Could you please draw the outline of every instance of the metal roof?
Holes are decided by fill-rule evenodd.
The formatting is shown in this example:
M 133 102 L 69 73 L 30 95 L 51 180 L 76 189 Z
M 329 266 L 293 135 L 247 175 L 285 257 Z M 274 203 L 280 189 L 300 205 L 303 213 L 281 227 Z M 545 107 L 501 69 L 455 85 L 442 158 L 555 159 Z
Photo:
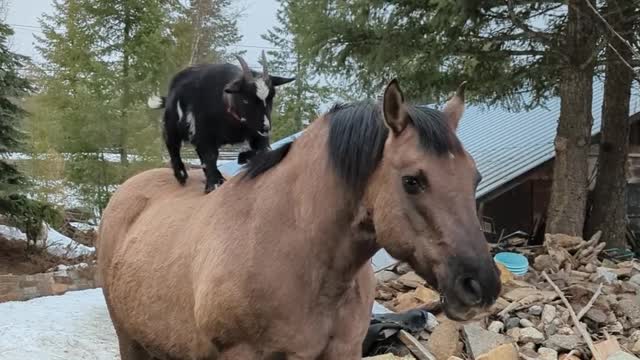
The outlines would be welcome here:
M 458 130 L 458 136 L 468 152 L 472 155 L 483 178 L 477 190 L 477 199 L 486 196 L 508 182 L 550 160 L 555 156 L 554 142 L 560 110 L 560 98 L 556 97 L 548 100 L 541 106 L 529 111 L 512 112 L 498 107 L 488 108 L 473 105 L 466 108 Z M 601 81 L 594 80 L 594 87 L 592 108 L 593 120 L 592 135 L 599 133 L 601 124 L 601 114 L 604 89 Z M 241 169 L 234 160 L 220 166 L 221 171 L 228 174 L 234 174 Z M 638 112 L 640 104 L 638 93 L 635 89 L 630 108 L 630 115 Z M 300 136 L 302 131 L 271 144 L 275 148 Z

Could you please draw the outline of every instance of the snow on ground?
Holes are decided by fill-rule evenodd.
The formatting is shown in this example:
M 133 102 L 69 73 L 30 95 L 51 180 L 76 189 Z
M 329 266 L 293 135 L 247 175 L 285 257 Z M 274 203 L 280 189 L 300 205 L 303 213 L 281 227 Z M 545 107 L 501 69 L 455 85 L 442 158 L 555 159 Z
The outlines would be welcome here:
M 48 230 L 46 242 L 47 248 L 47 252 L 53 255 L 70 258 L 76 258 L 83 255 L 87 255 L 95 252 L 95 248 L 83 245 L 70 238 L 47 226 Z M 9 240 L 18 241 L 26 241 L 26 236 L 22 231 L 17 228 L 4 225 L 0 225 L 0 236 L 2 236 Z
M 20 230 L 14 227 L 10 227 L 5 225 L 0 225 L 0 235 L 8 240 L 14 241 L 17 240 L 22 241 L 26 241 L 26 234 L 25 234 Z
M 86 246 L 81 244 L 66 236 L 51 228 L 48 229 L 47 244 L 47 251 L 51 254 L 64 257 L 75 258 L 83 255 L 87 255 L 95 252 L 95 248 Z
M 38 298 L 23 302 L 9 302 L 0 304 L 0 360 L 119 360 L 117 340 L 111 321 L 108 314 L 101 289 L 88 290 L 69 292 L 63 295 Z

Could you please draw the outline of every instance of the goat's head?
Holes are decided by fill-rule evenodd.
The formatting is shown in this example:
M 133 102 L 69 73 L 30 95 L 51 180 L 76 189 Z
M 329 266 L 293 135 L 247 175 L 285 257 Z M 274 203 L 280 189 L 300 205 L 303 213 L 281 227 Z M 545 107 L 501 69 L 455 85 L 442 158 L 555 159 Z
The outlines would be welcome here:
M 245 123 L 249 127 L 263 136 L 268 136 L 271 128 L 271 116 L 272 104 L 275 93 L 275 87 L 288 83 L 296 79 L 294 77 L 288 78 L 269 75 L 267 67 L 266 57 L 264 51 L 262 52 L 263 70 L 261 76 L 254 76 L 254 72 L 250 69 L 242 57 L 236 55 L 242 70 L 242 76 L 228 84 L 225 88 L 225 93 L 229 96 L 231 105 L 235 110 L 241 121 Z

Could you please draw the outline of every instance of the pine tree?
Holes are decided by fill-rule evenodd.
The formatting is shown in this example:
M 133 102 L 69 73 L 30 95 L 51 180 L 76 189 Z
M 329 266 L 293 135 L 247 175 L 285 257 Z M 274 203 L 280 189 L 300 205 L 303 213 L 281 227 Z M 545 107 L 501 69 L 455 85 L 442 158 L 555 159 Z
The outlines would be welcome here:
M 279 50 L 269 50 L 267 60 L 269 72 L 281 74 L 285 76 L 295 75 L 296 79 L 293 83 L 278 89 L 274 102 L 273 121 L 273 140 L 278 140 L 301 130 L 319 115 L 320 106 L 328 101 L 332 96 L 331 88 L 326 85 L 322 85 L 314 74 L 309 62 L 304 60 L 299 52 L 296 37 L 291 34 L 288 15 L 289 5 L 287 1 L 279 0 L 280 6 L 277 15 L 278 25 L 271 29 L 262 37 Z
M 0 154 L 18 149 L 24 136 L 20 129 L 22 120 L 26 112 L 17 104 L 32 88 L 30 83 L 18 73 L 28 59 L 10 51 L 7 45 L 8 38 L 13 34 L 13 30 L 4 23 L 0 23 L 0 147 Z M 0 197 L 6 197 L 17 192 L 24 183 L 25 179 L 19 172 L 15 165 L 8 162 L 0 157 Z
M 20 74 L 23 65 L 29 59 L 8 50 L 7 41 L 14 31 L 5 23 L 0 23 L 0 214 L 8 217 L 16 225 L 26 232 L 28 240 L 34 241 L 42 229 L 41 225 L 43 220 L 56 226 L 60 220 L 60 215 L 56 209 L 49 204 L 31 199 L 23 194 L 29 185 L 25 176 L 19 172 L 16 166 L 2 157 L 2 153 L 19 150 L 23 144 L 24 134 L 21 130 L 22 122 L 27 113 L 19 106 L 26 95 L 33 90 L 29 81 Z

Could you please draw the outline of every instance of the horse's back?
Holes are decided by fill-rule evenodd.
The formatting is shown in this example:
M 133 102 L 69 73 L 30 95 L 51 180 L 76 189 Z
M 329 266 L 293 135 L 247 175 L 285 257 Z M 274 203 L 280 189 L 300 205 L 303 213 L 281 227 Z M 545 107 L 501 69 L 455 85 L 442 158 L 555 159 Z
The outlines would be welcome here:
M 105 296 L 114 325 L 123 332 L 137 335 L 135 340 L 153 349 L 159 343 L 167 344 L 167 348 L 158 350 L 165 352 L 183 353 L 208 346 L 192 336 L 193 332 L 177 331 L 167 334 L 167 328 L 178 327 L 193 329 L 195 325 L 192 313 L 179 310 L 192 306 L 193 299 L 190 269 L 192 245 L 185 241 L 188 220 L 201 205 L 204 197 L 201 187 L 203 177 L 200 170 L 191 172 L 188 183 L 183 187 L 177 183 L 170 169 L 147 170 L 132 177 L 122 184 L 113 195 L 103 214 L 98 237 L 98 264 Z M 159 298 L 167 298 L 169 303 L 152 301 Z M 150 319 L 147 314 L 155 314 Z

